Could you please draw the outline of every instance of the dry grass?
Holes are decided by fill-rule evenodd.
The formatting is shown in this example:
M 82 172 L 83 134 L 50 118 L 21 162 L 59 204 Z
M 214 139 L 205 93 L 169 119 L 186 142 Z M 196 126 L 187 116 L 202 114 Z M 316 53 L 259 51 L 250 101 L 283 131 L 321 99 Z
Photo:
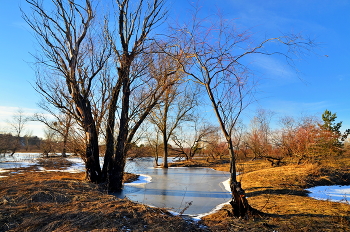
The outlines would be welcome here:
M 241 180 L 250 204 L 254 208 L 262 211 L 266 215 L 260 217 L 256 217 L 248 221 L 228 218 L 224 210 L 218 213 L 220 216 L 214 214 L 204 218 L 205 223 L 212 228 L 213 231 L 313 231 L 350 231 L 350 204 L 336 203 L 337 202 L 315 200 L 307 196 L 307 191 L 303 190 L 307 187 L 319 185 L 350 184 L 350 171 L 338 167 L 309 164 L 262 168 L 265 166 L 261 163 L 257 163 L 249 172 L 239 176 Z M 239 229 L 237 225 L 241 225 L 243 229 Z M 249 161 L 247 165 L 251 165 Z
M 239 177 L 247 194 L 249 203 L 265 214 L 252 216 L 248 219 L 229 218 L 226 210 L 230 210 L 228 206 L 218 212 L 203 218 L 200 223 L 195 223 L 180 217 L 171 216 L 165 209 L 151 208 L 141 204 L 137 204 L 125 199 L 119 199 L 102 191 L 98 186 L 84 181 L 84 174 L 76 174 L 60 172 L 35 172 L 35 167 L 29 168 L 24 168 L 25 174 L 10 174 L 10 177 L 0 179 L 0 231 L 280 231 L 350 231 L 350 205 L 327 201 L 316 200 L 308 197 L 305 188 L 317 185 L 350 184 L 350 159 L 346 157 L 342 157 L 320 164 L 287 165 L 280 167 L 271 167 L 269 163 L 261 160 L 239 164 L 239 171 L 243 173 Z M 196 160 L 175 164 L 179 166 L 209 166 L 218 170 L 228 171 L 229 165 L 226 161 L 215 161 Z M 58 169 L 61 165 L 71 165 L 65 161 L 50 159 L 43 159 L 39 165 L 51 168 Z M 127 178 L 136 178 L 131 173 Z

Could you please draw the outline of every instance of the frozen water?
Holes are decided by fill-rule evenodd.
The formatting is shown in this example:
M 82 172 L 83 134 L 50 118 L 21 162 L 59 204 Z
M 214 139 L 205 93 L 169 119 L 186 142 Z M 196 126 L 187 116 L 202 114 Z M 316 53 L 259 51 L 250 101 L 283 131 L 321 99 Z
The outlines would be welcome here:
M 133 201 L 139 202 L 156 207 L 164 207 L 176 214 L 182 213 L 188 215 L 199 218 L 214 211 L 219 209 L 231 199 L 231 195 L 229 189 L 228 180 L 230 175 L 226 172 L 221 172 L 208 168 L 172 168 L 166 169 L 158 168 L 154 168 L 154 158 L 139 158 L 141 159 L 128 160 L 124 171 L 140 175 L 139 180 L 124 185 L 124 190 L 118 196 L 122 198 L 126 197 Z M 35 159 L 41 156 L 38 154 L 19 154 L 10 159 L 6 157 L 6 161 L 0 163 L 0 172 L 7 172 L 6 169 L 36 164 Z M 85 165 L 82 159 L 78 157 L 69 157 L 66 159 L 74 164 L 64 170 L 48 170 L 44 168 L 38 169 L 42 171 L 85 172 Z M 103 163 L 103 158 L 100 159 L 101 163 Z M 169 162 L 173 162 L 170 157 Z M 160 158 L 159 163 L 163 162 Z
M 41 156 L 40 155 L 39 153 L 16 153 L 12 156 L 8 155 L 10 154 L 2 155 L 0 157 L 0 173 L 9 172 L 8 169 L 15 168 L 19 168 L 28 167 L 32 165 L 35 165 L 36 163 L 35 159 Z M 0 176 L 3 177 L 7 177 L 5 176 Z
M 123 198 L 126 197 L 131 200 L 153 206 L 166 208 L 177 214 L 183 211 L 183 215 L 189 215 L 195 217 L 200 217 L 219 209 L 231 199 L 231 195 L 227 188 L 227 181 L 230 176 L 228 172 L 221 172 L 208 168 L 171 168 L 165 169 L 157 168 L 153 168 L 153 159 L 141 159 L 128 162 L 126 170 L 133 173 L 140 174 L 151 177 L 151 182 L 136 185 L 132 183 L 124 185 L 124 190 L 116 196 Z

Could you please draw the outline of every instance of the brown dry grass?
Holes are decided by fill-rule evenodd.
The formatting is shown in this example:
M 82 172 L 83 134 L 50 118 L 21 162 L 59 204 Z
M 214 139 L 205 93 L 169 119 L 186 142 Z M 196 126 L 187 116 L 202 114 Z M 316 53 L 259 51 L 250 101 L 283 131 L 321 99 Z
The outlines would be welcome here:
M 228 206 L 216 213 L 205 217 L 199 224 L 182 218 L 169 215 L 165 209 L 158 209 L 134 203 L 126 199 L 119 199 L 102 191 L 95 185 L 84 181 L 84 174 L 76 174 L 60 172 L 36 172 L 32 168 L 26 169 L 26 174 L 12 174 L 7 178 L 0 179 L 0 231 L 280 231 L 350 231 L 350 205 L 335 202 L 315 200 L 308 197 L 305 188 L 319 185 L 350 184 L 350 159 L 346 157 L 339 157 L 338 159 L 330 160 L 321 164 L 288 165 L 280 167 L 271 167 L 269 163 L 261 160 L 245 162 L 239 165 L 239 171 L 245 173 L 239 176 L 247 195 L 249 203 L 265 214 L 252 216 L 248 219 L 229 218 L 226 210 L 230 210 Z M 218 170 L 228 171 L 229 165 L 227 161 L 215 161 L 196 160 L 174 164 L 180 166 L 209 166 Z M 43 159 L 40 164 L 41 166 L 58 168 L 63 165 L 71 165 L 65 161 L 50 159 Z M 127 178 L 136 178 L 133 174 Z
M 204 222 L 211 227 L 213 231 L 312 231 L 350 231 L 350 205 L 348 204 L 317 200 L 308 197 L 305 188 L 319 185 L 350 184 L 350 171 L 345 165 L 337 164 L 331 162 L 326 165 L 307 164 L 301 165 L 290 165 L 279 167 L 270 167 L 263 161 L 255 161 L 255 165 L 251 162 L 247 162 L 242 166 L 249 167 L 243 170 L 250 170 L 238 178 L 242 181 L 242 187 L 246 190 L 246 194 L 249 202 L 252 207 L 261 211 L 266 214 L 263 216 L 259 216 L 247 221 L 227 218 L 225 209 L 218 213 L 204 218 Z

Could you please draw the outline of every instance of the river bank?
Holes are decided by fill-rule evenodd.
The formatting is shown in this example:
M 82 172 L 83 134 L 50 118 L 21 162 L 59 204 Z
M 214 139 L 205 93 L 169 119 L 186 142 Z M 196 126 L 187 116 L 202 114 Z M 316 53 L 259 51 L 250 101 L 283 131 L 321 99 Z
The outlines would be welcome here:
M 338 157 L 337 159 L 329 160 L 322 164 L 308 164 L 296 165 L 292 164 L 279 167 L 272 167 L 268 162 L 263 160 L 242 162 L 239 163 L 238 168 L 241 174 L 237 177 L 242 183 L 243 190 L 245 189 L 249 204 L 254 208 L 264 213 L 263 217 L 248 221 L 245 225 L 237 224 L 237 220 L 229 218 L 226 211 L 230 210 L 229 206 L 224 207 L 221 211 L 203 218 L 202 218 L 206 225 L 213 226 L 219 231 L 230 227 L 237 228 L 235 231 L 252 231 L 258 228 L 263 231 L 350 231 L 350 204 L 335 202 L 327 200 L 317 200 L 309 197 L 306 188 L 323 185 L 350 185 L 350 159 L 347 157 Z M 216 160 L 211 161 L 210 167 L 222 171 L 229 171 L 229 163 Z M 187 162 L 172 164 L 178 166 L 203 166 L 205 162 L 200 160 L 195 160 Z
M 0 179 L 0 231 L 274 231 L 348 231 L 350 227 L 350 205 L 336 202 L 315 200 L 307 196 L 305 188 L 321 184 L 344 183 L 349 182 L 347 171 L 340 165 L 332 168 L 324 166 L 308 164 L 302 165 L 290 165 L 279 167 L 272 167 L 262 161 L 248 162 L 242 163 L 240 169 L 246 171 L 240 177 L 247 194 L 249 203 L 255 208 L 265 213 L 264 217 L 260 216 L 247 220 L 230 218 L 227 212 L 230 208 L 227 206 L 215 213 L 204 217 L 199 221 L 190 220 L 185 217 L 171 215 L 165 208 L 154 208 L 141 204 L 134 203 L 126 199 L 120 199 L 108 194 L 96 185 L 85 182 L 83 173 L 75 173 L 61 172 L 60 168 L 70 166 L 69 162 L 59 159 L 44 159 L 36 165 L 14 169 L 7 173 L 8 177 Z M 227 162 L 216 161 L 207 165 L 224 172 L 228 166 Z M 203 164 L 177 164 L 177 166 L 206 166 Z M 54 168 L 59 170 L 53 171 L 42 171 L 44 167 L 46 169 Z M 135 179 L 135 175 L 128 178 Z M 349 164 L 345 161 L 344 167 Z

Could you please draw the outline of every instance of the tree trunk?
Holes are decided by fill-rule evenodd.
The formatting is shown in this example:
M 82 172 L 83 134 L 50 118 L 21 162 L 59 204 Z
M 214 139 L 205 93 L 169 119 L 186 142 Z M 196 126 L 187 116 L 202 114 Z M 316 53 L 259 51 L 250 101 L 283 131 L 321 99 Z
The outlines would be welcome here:
M 101 169 L 99 161 L 99 154 L 98 137 L 95 124 L 91 111 L 91 107 L 89 102 L 83 102 L 86 104 L 79 104 L 83 107 L 78 107 L 78 109 L 83 115 L 83 125 L 86 137 L 86 148 L 85 159 L 86 175 L 86 179 L 94 183 L 99 183 L 101 176 Z
M 17 149 L 18 148 L 15 148 L 11 151 L 13 152 L 9 155 L 12 156 L 15 154 L 15 153 Z
M 66 153 L 67 141 L 67 137 L 65 134 L 63 142 L 62 157 L 67 157 Z
M 156 144 L 155 147 L 155 165 L 156 167 L 159 166 L 158 162 L 159 158 L 158 149 L 158 144 Z M 158 142 L 158 137 L 157 140 Z
M 118 137 L 117 138 L 117 142 L 115 150 L 115 153 L 112 158 L 110 163 L 108 164 L 107 171 L 107 180 L 108 190 L 114 192 L 121 191 L 123 187 L 123 182 L 124 170 L 126 158 L 128 147 L 127 141 L 129 130 L 129 110 L 130 88 L 130 81 L 128 77 L 128 71 L 123 72 L 119 68 L 119 74 L 122 78 L 123 86 L 122 90 L 123 94 L 122 101 L 122 106 Z
M 234 217 L 245 217 L 247 213 L 250 209 L 251 208 L 246 198 L 244 190 L 241 187 L 241 183 L 237 181 L 237 173 L 235 155 L 231 138 L 229 137 L 227 140 L 230 157 L 230 176 L 231 174 L 230 183 L 230 187 L 232 195 L 232 199 L 231 199 L 230 203 L 232 207 L 232 213 Z
M 115 124 L 115 114 L 117 107 L 117 103 L 122 83 L 120 78 L 119 77 L 118 81 L 112 90 L 111 99 L 108 108 L 109 109 L 107 122 L 106 135 L 106 148 L 102 173 L 102 180 L 104 183 L 107 179 L 107 176 L 108 168 L 111 162 L 113 162 L 112 160 L 114 152 L 115 140 L 114 142 Z
M 168 141 L 166 133 L 166 131 L 163 131 L 163 143 L 164 147 L 163 162 L 163 166 L 161 167 L 166 168 L 168 168 L 168 160 L 167 162 L 168 156 Z
M 62 156 L 63 157 L 67 157 L 66 153 L 66 149 L 65 146 L 62 150 L 62 154 L 61 152 Z

